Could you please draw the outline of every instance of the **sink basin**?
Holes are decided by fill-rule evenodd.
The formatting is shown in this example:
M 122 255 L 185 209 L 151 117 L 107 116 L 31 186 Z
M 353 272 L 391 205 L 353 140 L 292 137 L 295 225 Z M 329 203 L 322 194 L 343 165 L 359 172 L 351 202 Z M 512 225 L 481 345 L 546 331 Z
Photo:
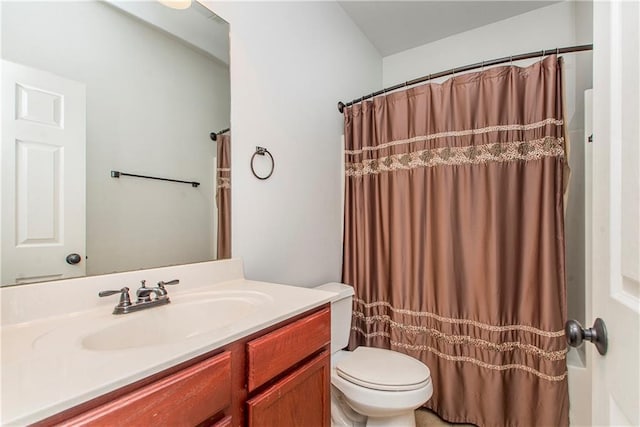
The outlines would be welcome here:
M 271 298 L 258 292 L 211 292 L 178 297 L 166 306 L 150 308 L 137 313 L 112 317 L 114 324 L 84 336 L 81 340 L 81 346 L 87 350 L 100 351 L 111 351 L 169 344 L 182 341 L 224 328 L 250 315 Z

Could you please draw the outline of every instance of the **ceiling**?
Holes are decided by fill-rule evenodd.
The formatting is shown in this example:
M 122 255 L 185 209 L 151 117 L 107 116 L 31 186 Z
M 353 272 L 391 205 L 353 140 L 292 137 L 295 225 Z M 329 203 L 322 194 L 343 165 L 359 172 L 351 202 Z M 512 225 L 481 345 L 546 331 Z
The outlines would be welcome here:
M 337 1 L 365 35 L 378 50 L 383 57 L 447 37 L 451 35 L 476 28 L 558 2 L 559 1 L 529 1 L 525 0 L 497 1 L 464 1 L 445 0 L 441 1 Z
M 229 27 L 228 23 L 197 1 L 193 2 L 190 8 L 177 11 L 156 1 L 105 0 L 106 4 L 116 8 L 172 36 L 205 54 L 209 55 L 228 66 L 229 62 Z

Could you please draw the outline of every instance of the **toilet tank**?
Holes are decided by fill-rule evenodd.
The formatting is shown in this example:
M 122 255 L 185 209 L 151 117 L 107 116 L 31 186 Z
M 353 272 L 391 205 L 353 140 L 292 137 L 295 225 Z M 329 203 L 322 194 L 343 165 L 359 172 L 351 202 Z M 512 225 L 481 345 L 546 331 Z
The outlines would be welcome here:
M 328 283 L 315 288 L 317 289 L 330 292 L 335 292 L 336 296 L 331 301 L 331 348 L 332 354 L 344 348 L 348 345 L 352 316 L 352 304 L 354 293 L 353 287 L 340 283 Z

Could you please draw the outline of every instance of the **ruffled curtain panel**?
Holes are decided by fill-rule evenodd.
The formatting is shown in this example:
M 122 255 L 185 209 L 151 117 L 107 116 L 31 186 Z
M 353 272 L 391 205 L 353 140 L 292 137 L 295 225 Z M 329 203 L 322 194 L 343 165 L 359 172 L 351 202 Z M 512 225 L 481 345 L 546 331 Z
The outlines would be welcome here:
M 350 348 L 361 345 L 388 348 L 417 357 L 430 367 L 435 393 L 426 404 L 446 420 L 488 426 L 568 426 L 567 350 L 562 326 L 566 316 L 563 201 L 566 158 L 562 94 L 561 59 L 552 56 L 525 68 L 510 66 L 457 76 L 441 84 L 427 84 L 353 105 L 345 110 L 345 152 L 346 184 L 343 281 L 356 289 Z

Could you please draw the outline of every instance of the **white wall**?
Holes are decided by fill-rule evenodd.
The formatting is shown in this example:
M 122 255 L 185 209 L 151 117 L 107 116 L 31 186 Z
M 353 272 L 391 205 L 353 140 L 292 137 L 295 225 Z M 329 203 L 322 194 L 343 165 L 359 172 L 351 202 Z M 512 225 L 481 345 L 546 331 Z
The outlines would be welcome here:
M 580 34 L 582 40 L 578 40 L 575 20 L 578 7 L 585 8 L 589 2 L 562 2 L 455 35 L 383 58 L 383 84 L 388 86 L 428 74 L 463 65 L 526 52 L 559 47 L 575 44 L 588 43 L 592 41 L 590 34 Z M 516 63 L 522 65 L 533 61 Z
M 221 2 L 206 2 L 212 9 L 230 23 L 231 40 L 232 206 L 232 254 L 243 258 L 247 278 L 307 286 L 341 279 L 341 146 L 343 120 L 336 107 L 338 100 L 346 100 L 380 87 L 382 76 L 380 55 L 335 2 Z M 275 158 L 275 172 L 270 179 L 261 182 L 250 173 L 249 162 L 256 145 L 268 148 Z
M 227 68 L 213 59 L 103 3 L 95 2 L 2 2 L 2 56 L 6 59 L 52 72 L 61 76 L 83 82 L 87 85 L 87 261 L 87 274 L 96 274 L 208 260 L 213 258 L 212 240 L 215 186 L 211 165 L 217 149 L 208 134 L 229 125 L 229 74 Z M 186 185 L 131 178 L 112 179 L 109 174 L 112 169 L 135 173 L 199 181 L 203 184 L 196 189 Z M 140 96 L 151 101 L 142 104 Z

